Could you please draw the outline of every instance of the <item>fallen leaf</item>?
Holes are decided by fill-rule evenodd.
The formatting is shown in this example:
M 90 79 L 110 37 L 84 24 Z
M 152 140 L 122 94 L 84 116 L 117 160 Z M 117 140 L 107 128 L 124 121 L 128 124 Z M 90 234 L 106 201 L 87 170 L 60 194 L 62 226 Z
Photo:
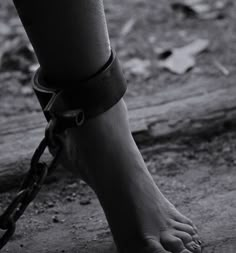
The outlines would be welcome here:
M 203 4 L 196 4 L 192 6 L 195 12 L 199 15 L 204 14 L 211 11 L 211 9 L 209 5 L 205 3 L 201 3 Z
M 192 7 L 185 4 L 186 3 L 174 2 L 176 3 L 172 3 L 171 6 L 173 10 L 174 11 L 178 14 L 181 15 L 181 19 L 182 17 L 185 18 L 192 18 L 197 16 L 197 13 L 191 8 Z
M 174 50 L 178 50 L 181 53 L 190 55 L 194 56 L 204 51 L 208 48 L 209 44 L 209 40 L 205 39 L 197 39 L 191 43 L 181 48 L 176 49 Z
M 161 62 L 160 65 L 160 66 L 169 70 L 172 72 L 180 75 L 185 73 L 189 70 L 194 67 L 195 63 L 195 60 L 193 56 L 185 55 L 182 54 L 177 51 L 176 51 L 172 53 L 171 57 L 170 57 L 166 60 Z
M 171 4 L 172 9 L 176 12 L 180 14 L 185 17 L 196 17 L 202 19 L 215 19 L 220 18 L 223 16 L 222 11 L 226 5 L 226 4 L 220 1 L 215 2 L 214 5 L 211 5 L 202 0 L 186 0 L 182 2 L 176 2 Z
M 183 74 L 185 73 L 194 67 L 196 63 L 195 57 L 200 53 L 204 51 L 208 48 L 209 44 L 209 41 L 204 39 L 198 39 L 187 45 L 183 47 L 164 51 L 160 56 L 159 54 L 160 63 L 159 65 L 163 68 L 167 69 L 172 72 L 176 74 Z
M 185 0 L 184 2 L 190 5 L 194 5 L 202 3 L 202 0 Z

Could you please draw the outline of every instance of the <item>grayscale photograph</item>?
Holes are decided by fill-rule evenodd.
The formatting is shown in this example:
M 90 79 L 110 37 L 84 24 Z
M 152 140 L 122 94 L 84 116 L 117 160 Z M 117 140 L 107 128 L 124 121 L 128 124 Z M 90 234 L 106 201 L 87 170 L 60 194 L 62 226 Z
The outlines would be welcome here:
M 0 253 L 236 253 L 236 58 L 236 1 L 231 0 L 26 0 L 0 0 Z

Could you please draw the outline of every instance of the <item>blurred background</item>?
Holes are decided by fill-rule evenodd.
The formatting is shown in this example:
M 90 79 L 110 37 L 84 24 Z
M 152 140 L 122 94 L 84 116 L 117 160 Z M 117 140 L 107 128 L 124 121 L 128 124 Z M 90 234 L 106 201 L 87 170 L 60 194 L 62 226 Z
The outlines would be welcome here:
M 216 0 L 199 1 L 195 0 L 183 1 L 160 0 L 156 1 L 130 0 L 122 0 L 118 1 L 104 1 L 112 44 L 118 53 L 126 76 L 130 83 L 128 96 L 150 95 L 170 88 L 175 89 L 191 82 L 200 83 L 204 80 L 209 79 L 214 83 L 223 83 L 234 80 L 235 68 L 236 32 L 235 13 L 236 9 L 234 1 L 226 0 Z M 1 0 L 0 7 L 0 90 L 0 113 L 4 115 L 11 115 L 17 112 L 30 112 L 38 109 L 30 84 L 32 74 L 37 67 L 37 62 L 15 10 L 10 0 Z M 169 60 L 168 54 L 177 48 L 184 47 L 200 40 L 206 40 L 208 45 L 204 46 L 200 45 L 199 52 L 193 54 L 197 63 L 193 64 L 187 59 L 183 59 L 176 64 L 183 64 L 182 70 L 178 70 L 178 66 L 167 68 L 163 64 L 162 60 Z M 12 96 L 15 102 L 13 103 Z
M 111 41 L 118 54 L 129 88 L 125 98 L 128 105 L 132 132 L 136 141 L 155 180 L 167 197 L 186 215 L 190 217 L 199 228 L 204 244 L 204 253 L 232 253 L 236 251 L 236 135 L 235 131 L 236 113 L 236 2 L 232 0 L 105 0 L 104 2 Z M 12 3 L 10 0 L 0 0 L 0 192 L 0 211 L 4 208 L 14 195 L 23 175 L 28 169 L 30 157 L 44 133 L 45 121 L 31 85 L 32 76 L 39 65 Z M 82 253 L 115 252 L 108 226 L 94 194 L 87 185 L 75 179 L 62 169 L 51 177 L 39 196 L 19 222 L 19 226 L 15 236 L 2 252 L 41 252 L 78 252 Z

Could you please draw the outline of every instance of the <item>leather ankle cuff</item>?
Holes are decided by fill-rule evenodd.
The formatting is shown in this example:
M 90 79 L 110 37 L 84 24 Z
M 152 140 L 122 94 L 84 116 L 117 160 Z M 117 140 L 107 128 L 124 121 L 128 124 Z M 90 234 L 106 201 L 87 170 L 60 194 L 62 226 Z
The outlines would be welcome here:
M 36 71 L 33 83 L 33 87 L 48 122 L 53 117 L 57 119 L 61 127 L 61 131 L 67 128 L 76 127 L 82 125 L 87 120 L 105 112 L 112 107 L 122 98 L 126 91 L 127 85 L 120 67 L 118 59 L 113 51 L 109 60 L 104 69 L 91 78 L 82 82 L 78 82 L 75 87 L 67 89 L 65 88 L 48 88 L 45 86 L 45 82 L 41 76 L 41 72 L 40 68 Z

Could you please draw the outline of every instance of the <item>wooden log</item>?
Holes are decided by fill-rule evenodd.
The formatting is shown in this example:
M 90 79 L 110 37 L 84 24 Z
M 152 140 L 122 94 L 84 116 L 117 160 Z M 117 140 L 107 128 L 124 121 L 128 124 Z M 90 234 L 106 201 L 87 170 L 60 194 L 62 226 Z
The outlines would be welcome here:
M 141 142 L 144 140 L 151 140 L 190 135 L 202 132 L 207 133 L 223 127 L 226 123 L 235 124 L 236 120 L 236 87 L 233 83 L 225 85 L 225 87 L 215 86 L 211 83 L 202 83 L 198 85 L 194 84 L 185 86 L 174 90 L 169 90 L 152 96 L 142 97 L 127 100 L 131 127 L 132 132 L 137 142 Z M 22 175 L 28 170 L 28 165 L 33 152 L 43 136 L 46 122 L 42 113 L 31 113 L 33 114 L 22 115 L 0 120 L 0 191 L 6 190 L 18 183 L 22 179 Z

